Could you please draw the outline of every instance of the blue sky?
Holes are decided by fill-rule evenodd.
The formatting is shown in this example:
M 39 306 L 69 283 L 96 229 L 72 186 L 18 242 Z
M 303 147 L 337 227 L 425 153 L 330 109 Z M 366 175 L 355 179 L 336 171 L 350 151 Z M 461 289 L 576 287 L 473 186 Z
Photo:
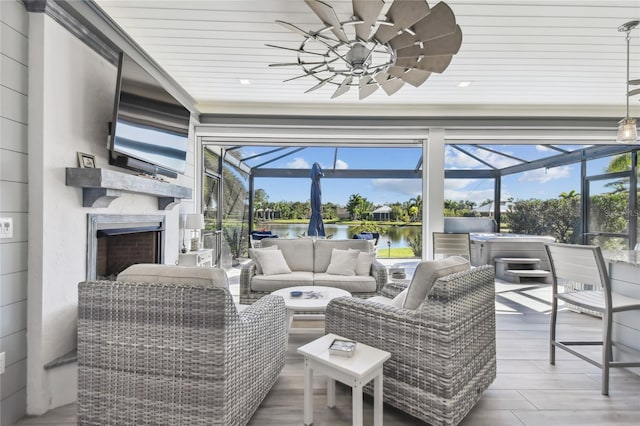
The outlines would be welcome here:
M 345 206 L 351 194 L 358 193 L 376 205 L 380 205 L 398 201 L 402 202 L 421 194 L 421 180 L 365 179 L 321 179 L 323 203 L 328 201 Z M 557 197 L 562 191 L 580 190 L 580 164 L 548 168 L 502 177 L 502 198 L 526 199 L 533 198 L 547 199 Z M 415 168 L 420 158 L 421 148 L 339 148 L 335 168 L 342 169 L 378 169 Z M 316 160 L 325 170 L 333 167 L 335 150 L 331 148 L 308 148 L 272 162 L 269 160 L 284 155 L 284 150 L 248 161 L 252 167 L 267 162 L 263 167 L 309 169 Z M 256 178 L 254 187 L 264 189 L 269 197 L 269 201 L 303 201 L 309 199 L 310 178 Z M 445 182 L 445 199 L 474 201 L 478 203 L 493 197 L 493 179 L 450 179 Z M 529 161 L 560 153 L 545 147 L 529 145 L 485 145 L 495 150 Z M 445 168 L 450 169 L 488 169 L 485 165 L 452 148 L 447 146 Z M 500 168 L 519 163 L 517 161 L 491 152 L 468 146 L 468 150 L 481 159 Z M 591 160 L 588 168 L 590 174 L 601 174 L 610 159 Z M 244 147 L 241 152 L 243 157 L 250 157 L 273 149 L 273 147 Z M 572 151 L 580 147 L 562 147 Z

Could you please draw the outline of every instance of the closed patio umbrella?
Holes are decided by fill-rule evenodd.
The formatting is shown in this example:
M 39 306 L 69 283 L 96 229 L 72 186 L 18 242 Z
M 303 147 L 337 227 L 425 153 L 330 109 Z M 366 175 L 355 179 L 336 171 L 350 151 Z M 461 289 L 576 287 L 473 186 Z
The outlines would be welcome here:
M 323 175 L 323 172 L 319 164 L 316 162 L 312 165 L 310 176 L 312 181 L 310 197 L 311 207 L 311 215 L 308 230 L 308 236 L 315 237 L 319 236 L 326 237 L 322 216 L 321 192 L 320 179 Z

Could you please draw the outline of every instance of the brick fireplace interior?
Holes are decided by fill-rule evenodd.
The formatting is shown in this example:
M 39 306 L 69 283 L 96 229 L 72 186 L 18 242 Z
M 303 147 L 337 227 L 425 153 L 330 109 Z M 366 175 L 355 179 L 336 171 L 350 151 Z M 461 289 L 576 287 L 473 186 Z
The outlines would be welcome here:
M 98 279 L 115 279 L 119 273 L 131 265 L 142 263 L 160 263 L 159 246 L 159 231 L 139 231 L 134 228 L 123 230 L 102 230 L 97 232 L 96 274 Z
M 114 280 L 118 274 L 131 265 L 142 263 L 164 263 L 164 245 L 165 217 L 161 215 L 118 215 L 88 214 L 87 245 L 87 280 Z

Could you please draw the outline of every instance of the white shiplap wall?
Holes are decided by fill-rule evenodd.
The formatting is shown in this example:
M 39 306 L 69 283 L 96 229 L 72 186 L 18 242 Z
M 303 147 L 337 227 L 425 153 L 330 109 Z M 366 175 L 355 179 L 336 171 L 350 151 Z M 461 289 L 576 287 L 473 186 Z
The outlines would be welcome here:
M 26 410 L 26 375 L 27 353 L 26 337 L 27 317 L 27 216 L 28 212 L 27 143 L 28 16 L 23 4 L 16 0 L 0 1 L 1 38 L 0 77 L 0 217 L 13 218 L 13 238 L 0 240 L 0 352 L 6 352 L 6 371 L 0 378 L 0 426 L 9 426 L 24 415 Z

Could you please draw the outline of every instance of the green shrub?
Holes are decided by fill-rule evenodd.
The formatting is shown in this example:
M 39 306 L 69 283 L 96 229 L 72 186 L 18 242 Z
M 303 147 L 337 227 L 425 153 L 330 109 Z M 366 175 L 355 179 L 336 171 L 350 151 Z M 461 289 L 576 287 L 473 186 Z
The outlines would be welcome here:
M 408 237 L 408 242 L 409 246 L 413 252 L 415 257 L 421 258 L 422 256 L 422 233 L 417 233 L 416 235 L 412 237 Z

